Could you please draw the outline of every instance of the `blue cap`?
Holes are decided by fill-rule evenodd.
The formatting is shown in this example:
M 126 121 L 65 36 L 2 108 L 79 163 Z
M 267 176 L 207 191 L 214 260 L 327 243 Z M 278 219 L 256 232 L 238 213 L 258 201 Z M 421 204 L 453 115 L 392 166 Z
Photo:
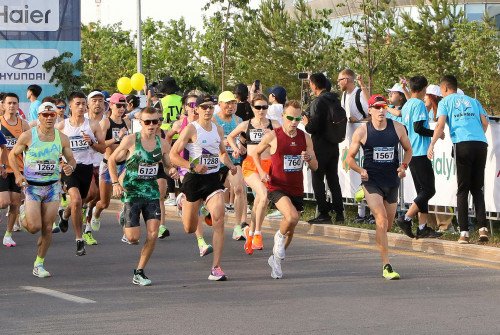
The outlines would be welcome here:
M 286 91 L 284 87 L 280 86 L 275 86 L 271 88 L 266 90 L 267 95 L 268 94 L 272 94 L 280 104 L 285 104 L 286 100 Z

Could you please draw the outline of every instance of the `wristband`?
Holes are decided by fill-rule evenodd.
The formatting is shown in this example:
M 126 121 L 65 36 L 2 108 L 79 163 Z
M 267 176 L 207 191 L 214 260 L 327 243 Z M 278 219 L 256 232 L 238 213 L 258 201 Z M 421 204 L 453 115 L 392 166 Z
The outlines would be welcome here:
M 75 170 L 75 168 L 71 165 L 68 164 L 68 165 L 72 170 L 73 173 Z
M 111 185 L 115 185 L 119 184 L 118 180 L 117 182 L 112 182 Z
M 405 169 L 406 171 L 408 169 L 408 165 L 406 163 L 402 162 L 401 164 Z

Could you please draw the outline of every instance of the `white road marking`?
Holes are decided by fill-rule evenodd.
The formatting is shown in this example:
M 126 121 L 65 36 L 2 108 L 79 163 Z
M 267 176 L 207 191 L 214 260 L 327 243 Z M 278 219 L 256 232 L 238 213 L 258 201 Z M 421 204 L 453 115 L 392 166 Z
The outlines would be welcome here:
M 30 291 L 55 297 L 58 298 L 69 301 L 83 304 L 88 303 L 96 303 L 96 301 L 72 295 L 54 290 L 49 289 L 41 287 L 25 286 L 21 286 L 20 288 Z

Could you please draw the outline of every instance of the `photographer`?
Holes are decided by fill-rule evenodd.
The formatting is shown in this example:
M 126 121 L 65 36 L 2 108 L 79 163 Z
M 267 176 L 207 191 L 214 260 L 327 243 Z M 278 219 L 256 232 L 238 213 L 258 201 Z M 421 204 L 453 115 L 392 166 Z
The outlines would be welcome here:
M 335 223 L 342 223 L 344 219 L 342 197 L 337 171 L 339 154 L 338 142 L 334 143 L 331 139 L 332 134 L 327 134 L 332 130 L 328 128 L 331 121 L 329 117 L 330 112 L 336 113 L 341 112 L 346 115 L 340 104 L 337 93 L 326 92 L 327 78 L 321 73 L 315 73 L 310 76 L 310 86 L 311 90 L 316 97 L 311 103 L 309 110 L 303 118 L 303 123 L 307 132 L 311 134 L 315 154 L 318 161 L 318 169 L 312 172 L 312 184 L 318 207 L 319 215 L 315 218 L 307 221 L 312 224 L 319 223 L 331 223 L 329 211 L 333 209 L 336 213 Z M 325 175 L 332 195 L 332 204 L 328 203 L 326 199 L 326 193 L 324 180 Z

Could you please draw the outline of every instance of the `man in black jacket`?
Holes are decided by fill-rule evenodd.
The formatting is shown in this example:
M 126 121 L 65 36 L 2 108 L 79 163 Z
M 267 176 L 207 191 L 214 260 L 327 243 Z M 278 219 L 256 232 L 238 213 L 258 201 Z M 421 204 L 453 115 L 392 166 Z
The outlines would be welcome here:
M 319 216 L 307 222 L 312 224 L 317 223 L 331 223 L 329 211 L 334 210 L 336 214 L 335 223 L 343 223 L 344 219 L 344 211 L 341 190 L 338 175 L 338 167 L 339 149 L 338 145 L 328 140 L 327 132 L 328 114 L 332 105 L 336 103 L 340 105 L 338 99 L 338 94 L 326 91 L 327 78 L 321 73 L 315 73 L 310 76 L 310 88 L 316 97 L 312 102 L 309 109 L 309 115 L 303 119 L 306 131 L 310 133 L 312 138 L 314 150 L 318 161 L 318 169 L 312 172 L 312 185 L 317 203 Z M 332 203 L 327 202 L 324 179 L 325 175 L 332 197 Z

